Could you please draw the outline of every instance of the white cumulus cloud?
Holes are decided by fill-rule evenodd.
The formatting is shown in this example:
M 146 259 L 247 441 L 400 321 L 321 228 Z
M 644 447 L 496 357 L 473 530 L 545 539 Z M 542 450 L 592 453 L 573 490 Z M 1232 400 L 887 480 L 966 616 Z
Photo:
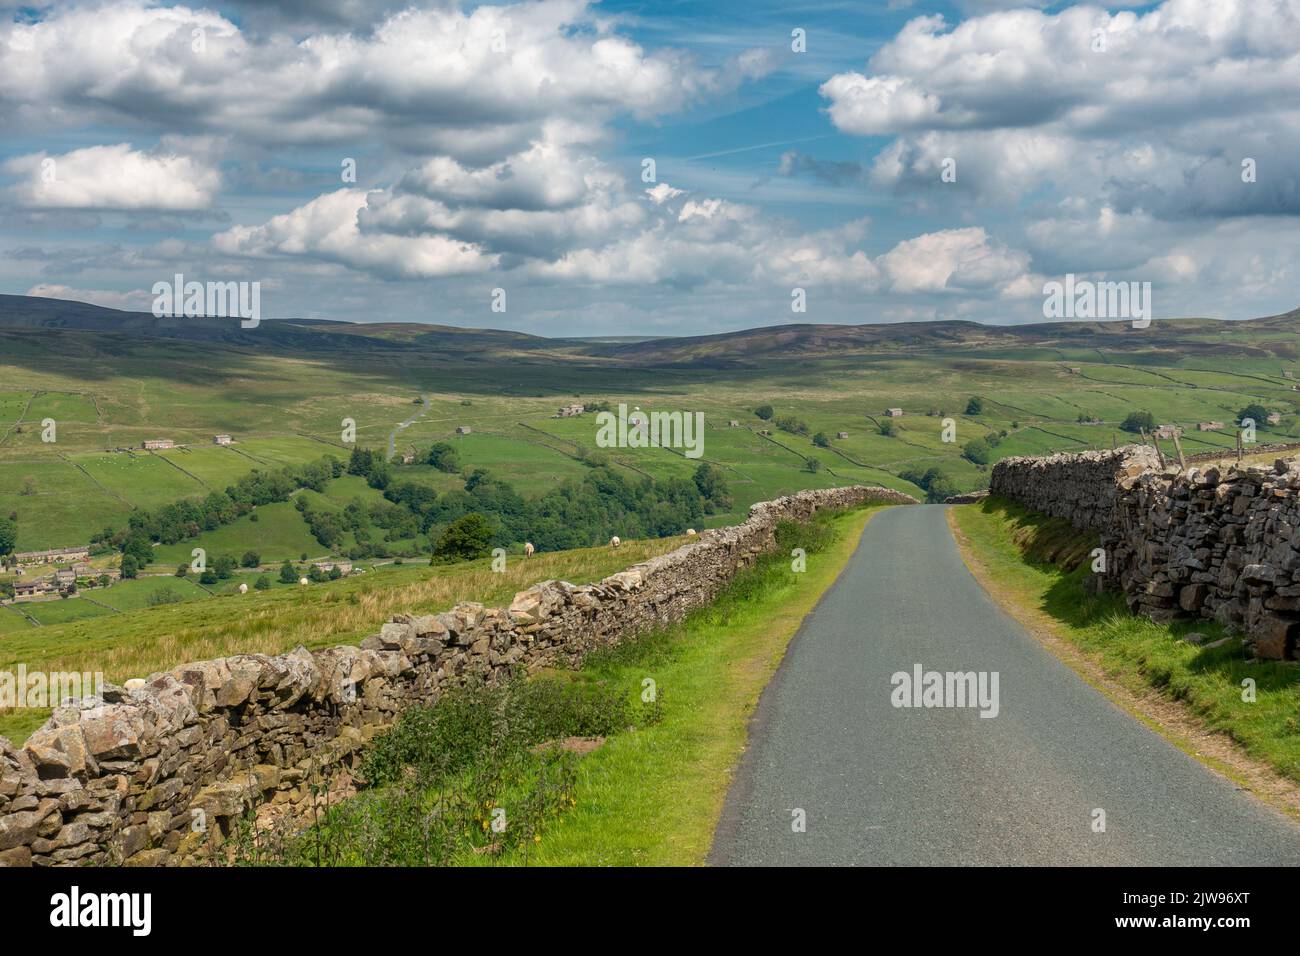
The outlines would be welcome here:
M 38 153 L 14 157 L 4 163 L 3 170 L 18 180 L 6 190 L 10 199 L 21 207 L 40 209 L 192 211 L 208 208 L 221 185 L 218 169 L 198 159 L 183 155 L 137 151 L 125 143 L 88 147 L 57 155 Z
M 367 192 L 356 189 L 341 189 L 312 200 L 289 213 L 280 215 L 257 227 L 235 226 L 213 237 L 214 248 L 227 255 L 253 257 L 307 257 L 386 277 L 424 278 L 482 272 L 495 266 L 498 257 L 484 254 L 477 246 L 440 235 L 403 236 L 379 233 L 363 233 L 358 226 L 358 212 L 366 206 Z
M 906 189 L 937 188 L 944 159 L 957 161 L 959 187 L 1004 200 L 1045 187 L 1102 197 L 1118 208 L 1142 208 L 1164 217 L 1300 213 L 1300 58 L 1294 40 L 1300 33 L 1300 0 L 1168 0 L 1144 14 L 1077 5 L 1052 13 L 1029 9 L 997 10 L 950 25 L 940 16 L 915 17 L 869 60 L 866 71 L 835 74 L 820 87 L 832 121 L 842 132 L 897 138 L 875 158 L 873 181 Z M 1259 171 L 1256 182 L 1242 182 L 1242 161 L 1253 158 Z

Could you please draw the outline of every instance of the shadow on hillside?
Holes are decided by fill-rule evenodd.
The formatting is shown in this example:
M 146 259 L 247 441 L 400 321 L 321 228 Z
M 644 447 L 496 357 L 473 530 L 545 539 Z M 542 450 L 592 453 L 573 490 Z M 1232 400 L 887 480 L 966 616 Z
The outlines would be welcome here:
M 7 364 L 24 370 L 72 378 L 83 384 L 125 379 L 143 379 L 202 389 L 230 389 L 227 398 L 257 399 L 260 381 L 270 393 L 305 378 L 315 387 L 357 393 L 398 386 L 488 398 L 568 398 L 577 394 L 638 392 L 682 396 L 699 387 L 701 372 L 693 368 L 633 368 L 581 357 L 564 358 L 537 352 L 483 350 L 471 353 L 419 344 L 375 345 L 363 335 L 349 336 L 355 347 L 320 347 L 318 339 L 252 332 L 220 339 L 170 338 L 79 330 L 43 329 L 0 329 L 0 350 Z M 710 382 L 733 384 L 772 375 L 770 370 L 748 370 L 727 374 L 709 373 Z

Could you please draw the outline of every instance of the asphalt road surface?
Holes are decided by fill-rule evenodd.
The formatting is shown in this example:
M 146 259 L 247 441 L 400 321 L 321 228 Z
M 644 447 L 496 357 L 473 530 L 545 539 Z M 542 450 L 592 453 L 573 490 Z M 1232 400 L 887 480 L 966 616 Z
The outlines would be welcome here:
M 749 746 L 726 804 L 709 860 L 719 865 L 1300 865 L 1300 827 L 1181 752 L 1092 689 L 993 603 L 964 566 L 939 505 L 890 508 L 872 518 L 842 575 L 803 624 L 755 714 Z M 918 663 L 924 671 L 987 673 L 985 701 L 992 697 L 991 672 L 998 673 L 997 716 L 980 717 L 981 707 L 894 707 L 903 690 L 891 677 L 899 671 L 912 676 Z M 959 703 L 955 682 L 948 700 Z

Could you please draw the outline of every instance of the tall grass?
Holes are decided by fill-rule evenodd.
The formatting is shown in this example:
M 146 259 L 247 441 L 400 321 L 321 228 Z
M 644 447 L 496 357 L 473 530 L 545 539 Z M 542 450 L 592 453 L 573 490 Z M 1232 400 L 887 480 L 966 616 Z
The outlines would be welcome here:
M 548 827 L 573 805 L 578 756 L 564 746 L 541 746 L 574 737 L 601 737 L 628 729 L 636 717 L 626 689 L 603 682 L 575 682 L 550 675 L 529 681 L 518 679 L 504 686 L 478 685 L 451 691 L 432 707 L 415 707 L 404 713 L 397 725 L 377 738 L 365 754 L 359 774 L 367 789 L 354 798 L 332 805 L 321 784 L 314 784 L 313 802 L 324 807 L 307 828 L 295 833 L 295 822 L 286 817 L 276 827 L 259 829 L 251 815 L 240 822 L 228 846 L 213 849 L 213 860 L 252 865 L 331 866 L 362 865 L 430 866 L 511 852 L 527 859 Z
M 508 603 L 516 592 L 546 579 L 593 581 L 681 545 L 683 537 L 625 542 L 618 550 L 603 547 L 537 554 L 531 558 L 510 560 L 504 572 L 493 572 L 487 560 L 442 567 L 390 567 L 328 583 L 165 605 L 71 623 L 10 633 L 0 640 L 0 670 L 14 671 L 21 662 L 30 671 L 100 672 L 113 684 L 163 671 L 186 662 L 245 653 L 284 654 L 300 644 L 311 649 L 361 641 L 395 613 L 431 613 L 448 609 L 458 602 L 477 601 L 492 606 Z M 19 742 L 41 725 L 50 712 L 37 710 L 0 710 L 0 734 Z

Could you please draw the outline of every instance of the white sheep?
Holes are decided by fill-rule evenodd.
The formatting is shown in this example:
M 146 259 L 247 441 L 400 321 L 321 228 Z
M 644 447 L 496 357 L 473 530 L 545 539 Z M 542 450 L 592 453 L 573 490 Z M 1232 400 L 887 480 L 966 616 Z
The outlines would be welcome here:
M 304 586 L 308 585 L 309 581 L 307 577 L 300 577 L 299 584 Z
M 534 553 L 535 549 L 533 543 L 526 541 L 524 544 L 524 554 L 525 558 L 531 557 Z
M 616 535 L 611 538 L 610 542 L 610 546 L 614 548 L 618 548 L 621 544 L 621 539 Z
M 686 536 L 696 536 L 696 529 L 692 528 L 688 528 L 686 531 Z
M 248 590 L 248 585 L 245 583 L 240 583 L 238 590 L 240 594 L 246 594 Z

